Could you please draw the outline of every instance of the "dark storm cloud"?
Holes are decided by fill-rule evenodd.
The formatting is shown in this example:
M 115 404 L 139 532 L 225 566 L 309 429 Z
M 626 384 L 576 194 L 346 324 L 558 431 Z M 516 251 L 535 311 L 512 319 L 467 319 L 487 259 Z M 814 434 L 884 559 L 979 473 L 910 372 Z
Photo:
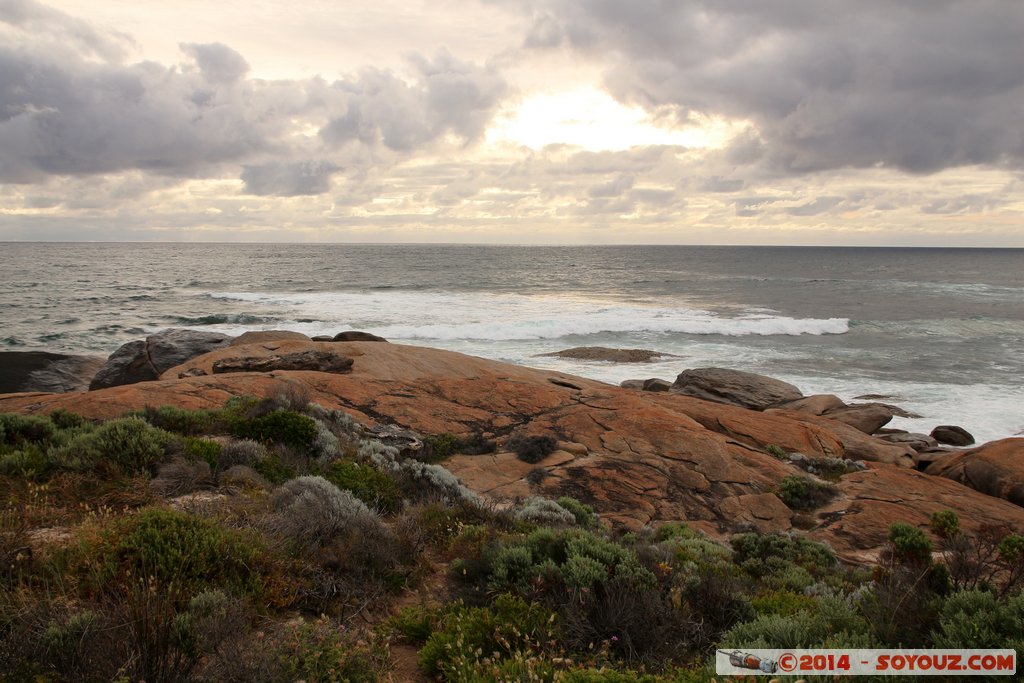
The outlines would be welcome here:
M 969 164 L 1024 166 L 1024 128 L 1018 123 L 1024 107 L 1024 3 L 1011 0 L 818 0 L 720 0 L 716 2 L 637 0 L 556 0 L 552 1 L 506 0 L 535 14 L 534 24 L 524 43 L 532 48 L 569 44 L 607 62 L 606 84 L 618 98 L 661 111 L 668 107 L 682 120 L 694 112 L 752 120 L 759 134 L 744 141 L 737 160 L 742 163 L 764 162 L 791 174 L 844 167 L 887 166 L 918 174 Z
M 80 176 L 137 170 L 178 178 L 211 177 L 241 171 L 247 193 L 290 196 L 324 193 L 337 169 L 388 163 L 450 136 L 467 144 L 479 138 L 508 90 L 504 81 L 493 69 L 462 62 L 443 51 L 432 59 L 412 54 L 413 81 L 407 82 L 390 72 L 372 68 L 332 84 L 318 78 L 290 81 L 267 81 L 248 78 L 249 64 L 242 55 L 222 43 L 180 45 L 188 61 L 171 67 L 153 62 L 124 63 L 123 36 L 101 33 L 79 20 L 26 0 L 0 0 L 0 156 L 0 182 L 31 183 L 52 176 Z M 320 130 L 319 140 L 308 131 Z

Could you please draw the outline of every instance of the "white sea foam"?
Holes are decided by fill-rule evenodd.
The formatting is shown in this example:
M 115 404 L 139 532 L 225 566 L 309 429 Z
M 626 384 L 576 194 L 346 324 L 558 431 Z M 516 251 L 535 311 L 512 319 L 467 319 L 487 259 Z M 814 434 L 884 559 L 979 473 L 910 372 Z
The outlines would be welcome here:
M 398 340 L 533 340 L 602 333 L 645 333 L 740 336 L 845 334 L 850 328 L 846 318 L 795 318 L 759 312 L 728 317 L 709 311 L 683 305 L 677 306 L 624 304 L 620 302 L 564 297 L 529 296 L 512 294 L 393 292 L 324 292 L 295 294 L 226 292 L 208 294 L 214 298 L 242 301 L 265 307 L 286 309 L 295 318 L 312 318 L 334 326 L 356 327 Z

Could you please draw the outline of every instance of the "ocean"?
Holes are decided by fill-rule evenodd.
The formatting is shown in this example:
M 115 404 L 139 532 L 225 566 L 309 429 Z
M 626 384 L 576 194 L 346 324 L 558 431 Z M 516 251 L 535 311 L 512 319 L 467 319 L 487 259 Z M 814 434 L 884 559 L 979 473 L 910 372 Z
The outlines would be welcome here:
M 557 370 L 615 383 L 631 378 L 661 377 L 670 380 L 686 368 L 720 366 L 766 374 L 794 383 L 806 393 L 835 393 L 845 400 L 875 393 L 923 417 L 895 419 L 892 426 L 926 433 L 937 424 L 961 424 L 981 442 L 1024 433 L 1024 249 L 969 249 L 664 246 L 545 247 L 444 245 L 326 245 L 127 243 L 1 243 L 0 252 L 0 349 L 108 354 L 123 343 L 172 326 L 238 334 L 251 329 L 288 329 L 314 335 L 358 328 L 401 343 L 445 348 L 494 359 Z M 578 345 L 650 349 L 679 356 L 647 364 L 613 364 L 537 356 Z

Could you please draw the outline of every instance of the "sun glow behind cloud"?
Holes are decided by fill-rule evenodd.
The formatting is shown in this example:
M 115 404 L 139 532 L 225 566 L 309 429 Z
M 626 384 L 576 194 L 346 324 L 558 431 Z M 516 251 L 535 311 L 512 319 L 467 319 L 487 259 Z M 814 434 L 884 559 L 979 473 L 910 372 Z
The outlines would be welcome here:
M 591 151 L 618 151 L 646 145 L 672 145 L 693 148 L 721 148 L 745 125 L 721 119 L 705 119 L 684 127 L 669 127 L 656 121 L 641 108 L 623 105 L 606 92 L 594 87 L 529 95 L 516 106 L 500 112 L 488 133 L 487 141 L 493 143 L 510 142 L 533 149 L 558 144 L 569 145 Z

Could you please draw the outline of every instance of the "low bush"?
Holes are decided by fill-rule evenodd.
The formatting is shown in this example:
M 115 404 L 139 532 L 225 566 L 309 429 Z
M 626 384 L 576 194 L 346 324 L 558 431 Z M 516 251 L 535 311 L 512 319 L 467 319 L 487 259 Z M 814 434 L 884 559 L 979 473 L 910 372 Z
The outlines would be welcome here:
M 506 447 L 516 453 L 517 457 L 522 461 L 533 464 L 538 463 L 552 453 L 557 448 L 557 442 L 553 437 L 546 435 L 537 435 L 531 436 L 518 434 L 512 436 L 507 442 Z
M 576 517 L 569 511 L 556 502 L 542 497 L 534 496 L 526 499 L 514 513 L 515 518 L 524 521 L 543 526 L 576 526 Z
M 220 588 L 236 594 L 260 596 L 264 589 L 264 579 L 259 568 L 266 566 L 267 553 L 264 544 L 254 535 L 229 529 L 212 520 L 169 509 L 150 508 L 119 518 L 103 526 L 88 528 L 78 544 L 56 556 L 57 567 L 66 570 L 97 590 L 108 591 L 140 577 L 151 577 L 160 587 L 177 586 L 188 596 L 203 590 Z
M 459 439 L 456 447 L 457 452 L 468 455 L 478 455 L 487 454 L 495 452 L 497 448 L 497 444 L 494 440 L 485 438 L 482 434 L 473 434 L 473 435 Z
M 400 509 L 402 504 L 401 492 L 393 478 L 387 474 L 379 471 L 370 465 L 347 459 L 333 462 L 323 471 L 322 476 L 340 489 L 348 491 L 367 505 L 382 512 L 393 513 Z
M 168 432 L 154 427 L 140 417 L 131 416 L 108 421 L 92 431 L 79 434 L 64 445 L 50 450 L 48 456 L 55 469 L 84 470 L 111 466 L 123 473 L 132 474 L 148 472 L 165 457 L 173 438 Z
M 27 444 L 47 444 L 56 436 L 57 429 L 53 422 L 47 417 L 4 413 L 0 413 L 0 443 L 15 446 Z
M 778 496 L 789 508 L 796 510 L 808 510 L 820 507 L 836 496 L 838 491 L 834 485 L 809 478 L 795 475 L 789 475 L 782 480 L 779 485 Z
M 222 446 L 218 462 L 220 469 L 226 470 L 237 465 L 252 467 L 267 455 L 267 449 L 259 442 L 247 439 L 229 441 Z
M 219 442 L 195 437 L 189 437 L 185 439 L 183 450 L 187 457 L 201 460 L 208 464 L 211 471 L 215 472 L 220 470 L 220 460 L 223 448 Z
M 425 459 L 429 462 L 435 462 L 446 459 L 458 452 L 459 440 L 454 434 L 448 432 L 440 434 L 425 437 L 423 441 L 425 448 Z
M 556 500 L 558 505 L 572 514 L 577 525 L 585 529 L 597 527 L 599 518 L 591 506 L 585 504 L 569 496 L 562 496 Z
M 157 407 L 147 406 L 136 414 L 153 426 L 167 431 L 187 436 L 193 436 L 206 433 L 215 427 L 219 411 L 209 410 L 189 410 L 171 406 L 165 406 Z
M 446 680 L 486 680 L 481 669 L 485 666 L 492 665 L 519 652 L 544 652 L 558 638 L 558 625 L 555 613 L 535 603 L 531 604 L 517 597 L 503 595 L 498 597 L 491 608 L 456 605 L 450 608 L 440 617 L 438 625 L 420 652 L 420 665 L 431 677 L 441 676 Z
M 293 411 L 281 410 L 234 421 L 230 426 L 232 435 L 241 438 L 247 438 L 263 442 L 273 442 L 309 451 L 317 436 L 317 426 L 315 421 L 307 416 Z
M 280 450 L 276 450 L 272 452 L 265 452 L 262 458 L 256 461 L 252 467 L 255 471 L 267 480 L 275 484 L 282 484 L 295 478 L 298 474 L 297 468 L 283 461 Z
M 1002 604 L 992 591 L 972 590 L 954 593 L 945 599 L 940 610 L 937 629 L 932 636 L 932 647 L 953 649 L 994 647 L 998 644 L 1007 645 L 1020 649 L 1024 643 L 1024 595 L 1019 594 Z
M 386 651 L 373 644 L 361 643 L 325 619 L 314 621 L 304 621 L 286 626 L 276 649 L 277 660 L 280 664 L 284 680 L 311 683 L 376 683 L 384 672 L 387 664 Z
M 213 481 L 210 466 L 204 461 L 194 462 L 178 461 L 162 465 L 151 482 L 152 489 L 161 496 L 170 497 L 180 496 L 205 487 L 212 485 Z
M 275 513 L 271 523 L 273 530 L 305 551 L 320 548 L 341 536 L 359 529 L 370 530 L 382 528 L 381 523 L 376 514 L 348 491 L 344 491 L 320 476 L 303 476 L 285 483 L 274 495 L 273 504 Z
M 748 533 L 735 536 L 729 541 L 734 553 L 733 561 L 754 578 L 762 580 L 772 575 L 784 572 L 795 566 L 804 570 L 812 577 L 823 577 L 834 573 L 838 563 L 835 553 L 827 546 L 798 535 Z
M 424 644 L 429 639 L 440 616 L 439 610 L 418 606 L 409 606 L 402 609 L 387 621 L 387 625 L 408 642 L 415 644 Z

